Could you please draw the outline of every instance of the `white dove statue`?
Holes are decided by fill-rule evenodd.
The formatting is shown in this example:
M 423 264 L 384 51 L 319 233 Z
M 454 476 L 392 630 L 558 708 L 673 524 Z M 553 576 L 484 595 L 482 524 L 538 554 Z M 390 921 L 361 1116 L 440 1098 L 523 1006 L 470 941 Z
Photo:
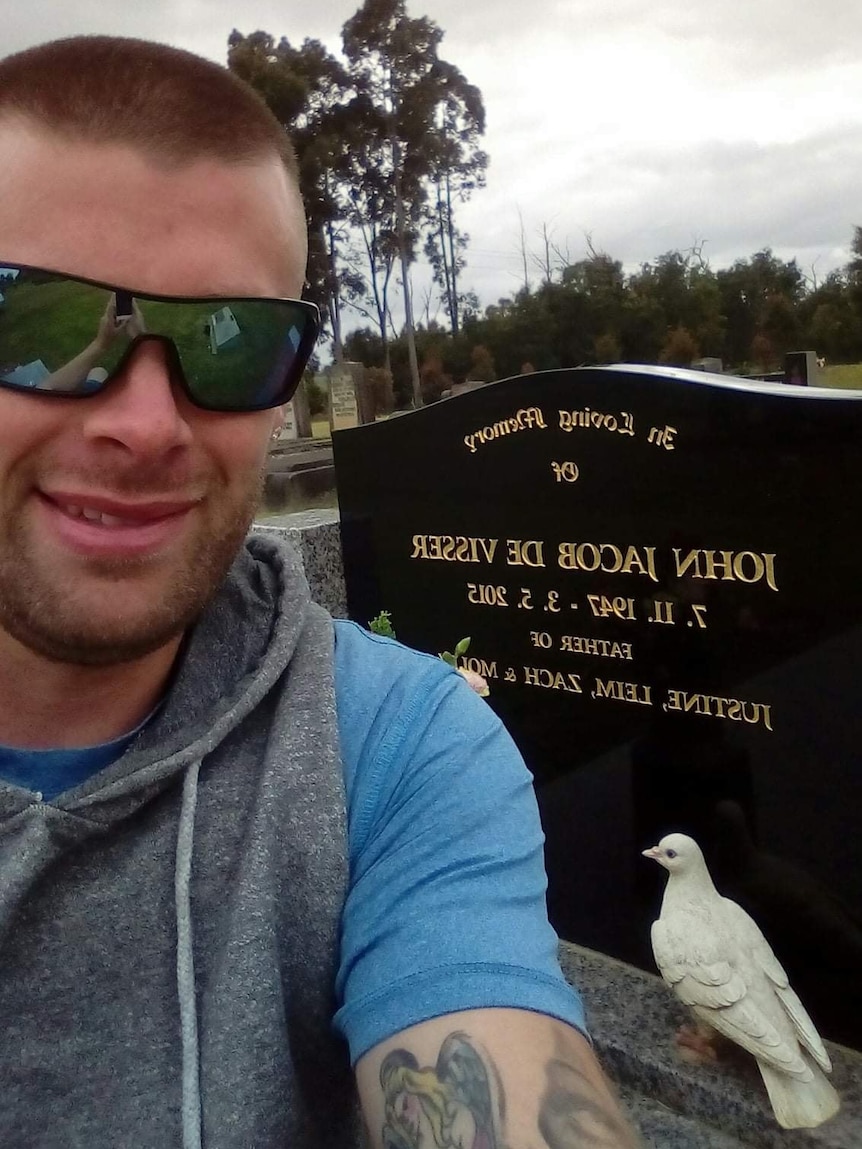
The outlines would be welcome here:
M 642 852 L 667 870 L 668 878 L 659 918 L 653 924 L 651 934 L 654 957 L 664 979 L 686 1006 L 690 1007 L 700 1023 L 731 1040 L 756 1058 L 778 1124 L 787 1129 L 818 1127 L 838 1111 L 841 1099 L 824 1074 L 831 1071 L 831 1062 L 821 1038 L 758 926 L 739 905 L 717 893 L 698 843 L 686 835 L 674 833 L 664 837 L 658 845 Z

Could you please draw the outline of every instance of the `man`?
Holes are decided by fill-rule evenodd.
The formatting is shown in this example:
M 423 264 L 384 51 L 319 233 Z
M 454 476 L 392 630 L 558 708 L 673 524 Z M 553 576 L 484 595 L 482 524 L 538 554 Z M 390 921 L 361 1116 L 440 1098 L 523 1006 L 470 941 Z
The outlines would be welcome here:
M 314 343 L 314 308 L 300 302 L 307 243 L 294 161 L 281 128 L 254 95 L 223 69 L 167 47 L 102 37 L 45 45 L 0 62 L 0 265 L 13 271 L 0 330 L 0 1137 L 4 1147 L 348 1147 L 353 1105 L 340 1033 L 349 1045 L 369 1138 L 376 1147 L 634 1146 L 583 1035 L 580 1005 L 560 976 L 544 910 L 541 838 L 526 772 L 489 708 L 441 663 L 332 620 L 313 604 L 293 553 L 246 534 L 257 504 L 268 442 Z M 228 306 L 237 331 L 222 345 L 212 339 L 211 316 Z

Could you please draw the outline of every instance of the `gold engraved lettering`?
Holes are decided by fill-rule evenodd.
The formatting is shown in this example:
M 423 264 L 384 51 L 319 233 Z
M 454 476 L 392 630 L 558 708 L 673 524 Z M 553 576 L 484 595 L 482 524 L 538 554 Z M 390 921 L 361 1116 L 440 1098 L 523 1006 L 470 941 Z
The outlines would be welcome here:
M 552 471 L 555 476 L 557 483 L 574 483 L 578 481 L 579 477 L 579 469 L 575 463 L 570 462 L 551 462 Z
M 496 662 L 488 662 L 482 659 L 470 657 L 472 658 L 461 658 L 459 661 L 459 667 L 470 671 L 481 676 L 487 680 L 496 680 L 498 677 Z
M 655 567 L 655 547 L 644 547 L 642 555 L 633 545 L 627 549 L 621 568 L 623 573 L 645 575 L 653 581 L 658 582 Z
M 601 557 L 601 569 L 607 573 L 617 573 L 622 569 L 623 559 L 622 553 L 618 547 L 610 544 L 602 544 L 599 549 Z
M 546 429 L 546 424 L 541 410 L 536 407 L 522 408 L 511 418 L 500 420 L 491 425 L 483 427 L 472 434 L 465 435 L 463 440 L 466 447 L 471 453 L 475 453 L 480 445 L 495 441 L 510 434 L 529 429 Z
M 546 424 L 542 413 L 540 409 L 536 407 L 529 407 L 518 411 L 516 415 L 516 419 L 520 430 L 533 428 L 546 429 Z
M 479 605 L 508 608 L 507 596 L 508 592 L 506 587 L 487 584 L 467 583 L 467 590 L 468 602 L 474 605 Z
M 560 640 L 560 650 L 564 652 L 595 657 L 603 657 L 633 661 L 632 643 L 619 642 L 606 639 L 575 636 L 562 636 Z
M 669 689 L 662 709 L 666 712 L 692 713 L 703 717 L 724 719 L 735 722 L 742 722 L 752 725 L 762 725 L 768 732 L 773 732 L 771 709 L 771 705 L 733 698 L 707 695 L 681 690 Z
M 621 412 L 617 415 L 603 412 L 594 411 L 588 408 L 573 411 L 559 410 L 559 427 L 565 432 L 569 433 L 578 428 L 600 430 L 634 436 L 633 417 L 630 412 Z
M 778 592 L 775 567 L 776 553 L 758 553 L 749 551 L 737 552 L 726 550 L 692 550 L 683 555 L 680 548 L 673 548 L 677 577 L 682 577 L 687 574 L 696 579 L 730 581 L 737 581 L 750 585 L 764 580 L 771 590 Z
M 551 649 L 553 642 L 551 635 L 546 632 L 530 631 L 530 638 L 533 646 L 542 649 Z
M 653 599 L 651 609 L 648 619 L 649 623 L 655 623 L 663 625 L 675 625 L 676 620 L 674 613 L 676 604 L 674 600 L 667 600 Z
M 487 539 L 481 538 L 475 540 L 479 547 L 482 551 L 486 562 L 490 564 L 493 562 L 495 552 L 499 541 L 495 539 Z
M 666 425 L 664 428 L 651 428 L 648 439 L 649 443 L 656 445 L 670 451 L 675 450 L 674 437 L 677 433 L 677 428 Z
M 495 539 L 477 538 L 463 536 L 413 535 L 413 552 L 410 557 L 416 559 L 465 563 L 492 563 L 499 540 Z
M 571 543 L 560 543 L 558 549 L 558 566 L 564 570 L 573 570 L 577 569 L 575 559 L 575 544 Z
M 518 566 L 522 565 L 536 568 L 545 566 L 543 554 L 544 542 L 533 540 L 524 541 L 509 539 L 507 543 L 507 565 Z
M 596 677 L 591 697 L 595 699 L 606 698 L 612 700 L 632 704 L 648 706 L 652 706 L 652 689 L 649 685 L 616 680 L 603 680 Z
M 524 667 L 524 677 L 525 685 L 539 687 L 545 689 L 577 694 L 582 694 L 583 690 L 579 674 L 571 672 L 555 672 L 545 668 L 538 668 Z
M 579 569 L 589 572 L 594 572 L 600 569 L 602 563 L 600 547 L 592 543 L 584 543 L 578 545 L 576 549 L 576 564 Z
M 592 573 L 598 571 L 611 574 L 619 573 L 641 575 L 658 584 L 655 559 L 656 548 L 650 546 L 639 548 L 630 545 L 626 548 L 625 553 L 615 545 L 607 543 L 600 544 L 565 542 L 558 545 L 558 566 L 564 570 L 579 570 Z
M 706 615 L 707 608 L 705 604 L 691 604 L 691 609 L 699 629 L 706 629 L 707 625 L 705 617 Z

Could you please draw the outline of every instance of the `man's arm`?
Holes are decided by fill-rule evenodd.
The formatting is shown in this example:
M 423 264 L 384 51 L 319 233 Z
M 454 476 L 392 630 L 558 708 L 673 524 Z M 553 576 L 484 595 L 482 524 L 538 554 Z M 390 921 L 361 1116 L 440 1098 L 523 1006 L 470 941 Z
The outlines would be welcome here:
M 628 1123 L 586 1039 L 572 1027 L 541 1014 L 512 1009 L 482 1009 L 447 1015 L 415 1026 L 378 1045 L 358 1061 L 356 1072 L 364 1119 L 373 1149 L 641 1149 L 642 1143 Z
M 133 302 L 133 314 L 127 318 L 117 322 L 115 297 L 112 295 L 100 320 L 95 337 L 81 352 L 41 381 L 41 388 L 60 392 L 70 390 L 77 391 L 81 383 L 104 355 L 114 341 L 123 333 L 129 340 L 146 331 L 141 312 L 136 301 Z

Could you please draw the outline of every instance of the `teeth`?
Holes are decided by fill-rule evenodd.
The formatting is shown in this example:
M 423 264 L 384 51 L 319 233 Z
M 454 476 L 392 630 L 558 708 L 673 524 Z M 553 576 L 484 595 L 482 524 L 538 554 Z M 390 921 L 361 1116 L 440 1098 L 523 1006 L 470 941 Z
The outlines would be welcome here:
M 115 527 L 127 525 L 136 525 L 130 520 L 126 520 L 120 517 L 100 512 L 92 508 L 82 507 L 74 505 L 67 505 L 63 508 L 70 517 L 81 518 L 93 522 L 97 522 L 107 527 Z

